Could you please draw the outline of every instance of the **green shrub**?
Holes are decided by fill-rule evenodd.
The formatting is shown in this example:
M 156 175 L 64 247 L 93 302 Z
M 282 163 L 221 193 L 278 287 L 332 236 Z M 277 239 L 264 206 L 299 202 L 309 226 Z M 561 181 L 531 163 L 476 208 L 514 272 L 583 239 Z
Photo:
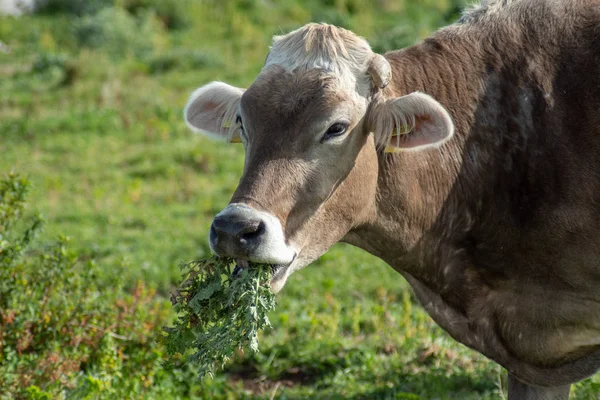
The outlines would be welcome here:
M 39 82 L 44 82 L 46 87 L 66 86 L 72 84 L 76 77 L 77 77 L 78 71 L 76 64 L 70 57 L 64 54 L 60 54 L 41 52 L 38 55 L 33 64 L 30 72 L 31 72 Z
M 128 54 L 133 54 L 137 56 L 142 56 L 151 52 L 153 48 L 153 35 L 160 33 L 161 28 L 154 20 L 152 14 L 146 14 L 137 19 L 122 8 L 110 7 L 104 9 L 93 15 L 87 15 L 73 23 L 76 39 L 80 46 L 91 48 L 101 48 L 116 57 L 122 57 Z
M 156 14 L 159 20 L 161 20 L 165 27 L 169 29 L 179 29 L 188 26 L 190 21 L 187 15 L 187 11 L 191 2 L 184 0 L 118 0 L 117 3 L 130 12 L 134 14 L 150 10 Z
M 104 8 L 117 6 L 129 12 L 134 15 L 150 11 L 154 12 L 167 29 L 179 29 L 188 26 L 190 22 L 187 13 L 190 3 L 188 0 L 34 0 L 34 12 L 40 14 L 71 14 L 79 16 L 90 15 L 95 14 Z
M 66 13 L 78 15 L 92 14 L 105 7 L 112 5 L 113 0 L 36 0 L 34 3 L 34 9 L 36 13 L 49 14 Z
M 87 396 L 106 398 L 113 396 L 124 397 L 169 387 L 162 385 L 152 386 L 155 379 L 165 379 L 164 375 L 174 376 L 162 369 L 163 352 L 157 342 L 162 326 L 167 319 L 169 308 L 165 301 L 157 301 L 153 291 L 141 283 L 127 291 L 118 277 L 123 266 L 114 266 L 114 281 L 99 283 L 97 277 L 99 270 L 93 262 L 84 260 L 69 250 L 66 238 L 59 238 L 57 242 L 49 245 L 32 247 L 32 240 L 43 224 L 39 216 L 23 222 L 23 215 L 29 183 L 26 179 L 13 174 L 0 181 L 0 389 L 0 398 L 83 398 Z
M 209 67 L 216 67 L 222 65 L 222 61 L 215 56 L 209 53 L 197 50 L 192 50 L 183 48 L 169 51 L 165 53 L 153 55 L 145 60 L 148 67 L 149 72 L 153 74 L 158 74 L 167 72 L 173 70 L 194 70 Z

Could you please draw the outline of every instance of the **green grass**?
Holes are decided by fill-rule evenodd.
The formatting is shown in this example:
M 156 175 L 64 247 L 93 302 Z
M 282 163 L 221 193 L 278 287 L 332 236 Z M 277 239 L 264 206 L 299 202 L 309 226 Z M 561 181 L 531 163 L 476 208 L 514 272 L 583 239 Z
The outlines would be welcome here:
M 186 2 L 184 7 L 151 12 L 150 1 L 115 1 L 129 8 L 130 14 L 108 10 L 103 17 L 53 14 L 0 19 L 0 40 L 12 50 L 0 56 L 0 174 L 15 170 L 27 175 L 34 186 L 29 199 L 29 212 L 40 211 L 47 221 L 46 230 L 37 240 L 39 247 L 48 244 L 59 234 L 69 235 L 73 250 L 83 259 L 93 259 L 99 267 L 95 277 L 100 285 L 118 276 L 125 284 L 121 290 L 129 294 L 140 280 L 155 290 L 159 299 L 165 299 L 180 279 L 178 264 L 208 255 L 207 233 L 212 217 L 226 205 L 238 182 L 243 164 L 243 147 L 212 142 L 189 132 L 182 121 L 182 109 L 191 90 L 213 79 L 245 87 L 251 83 L 264 62 L 271 36 L 294 29 L 309 21 L 328 21 L 350 28 L 368 39 L 377 51 L 409 45 L 456 17 L 461 0 L 393 1 L 342 0 L 314 1 L 203 0 Z M 274 328 L 261 335 L 259 355 L 239 354 L 216 378 L 199 382 L 187 369 L 155 371 L 156 380 L 133 383 L 130 398 L 178 398 L 381 399 L 493 399 L 501 397 L 503 373 L 499 367 L 453 341 L 424 313 L 403 278 L 379 260 L 351 246 L 338 245 L 311 266 L 293 276 L 278 297 L 278 307 L 270 316 Z M 576 400 L 600 398 L 600 376 L 579 384 L 573 393 Z M 146 343 L 148 354 L 163 354 L 159 343 Z M 121 358 L 134 370 L 138 357 Z M 109 398 L 111 394 L 100 387 L 95 398 Z M 106 36 L 90 40 L 90 27 Z

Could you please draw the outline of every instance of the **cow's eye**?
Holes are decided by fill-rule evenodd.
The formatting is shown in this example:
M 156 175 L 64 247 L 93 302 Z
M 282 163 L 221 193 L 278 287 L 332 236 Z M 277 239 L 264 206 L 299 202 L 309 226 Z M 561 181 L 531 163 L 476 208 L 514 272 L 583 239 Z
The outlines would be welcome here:
M 337 137 L 341 136 L 346 133 L 348 126 L 348 124 L 344 122 L 336 122 L 328 128 L 322 140 L 324 141 Z

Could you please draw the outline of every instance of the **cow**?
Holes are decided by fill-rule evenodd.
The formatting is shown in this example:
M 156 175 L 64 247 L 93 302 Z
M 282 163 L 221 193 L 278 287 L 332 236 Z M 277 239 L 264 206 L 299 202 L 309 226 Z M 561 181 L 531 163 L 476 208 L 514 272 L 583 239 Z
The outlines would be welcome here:
M 183 112 L 190 129 L 229 142 L 242 142 L 245 150 L 243 175 L 229 205 L 214 218 L 209 235 L 211 250 L 218 255 L 273 265 L 272 292 L 280 291 L 291 274 L 313 262 L 337 242 L 347 242 L 379 257 L 405 277 L 429 315 L 455 339 L 500 364 L 507 370 L 509 399 L 568 399 L 571 384 L 595 374 L 600 367 L 600 3 L 596 0 L 490 0 L 466 10 L 458 22 L 441 29 L 417 45 L 382 55 L 374 53 L 366 40 L 345 29 L 314 22 L 284 35 L 275 37 L 260 74 L 247 90 L 214 81 L 194 91 Z

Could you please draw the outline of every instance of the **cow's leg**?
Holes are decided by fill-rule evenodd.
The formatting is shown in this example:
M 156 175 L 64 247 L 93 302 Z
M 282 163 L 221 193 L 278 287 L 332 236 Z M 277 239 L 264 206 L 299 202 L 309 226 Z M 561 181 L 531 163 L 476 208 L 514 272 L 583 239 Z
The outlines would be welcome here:
M 569 400 L 570 385 L 551 388 L 543 388 L 529 385 L 521 382 L 509 374 L 508 385 L 508 400 Z

